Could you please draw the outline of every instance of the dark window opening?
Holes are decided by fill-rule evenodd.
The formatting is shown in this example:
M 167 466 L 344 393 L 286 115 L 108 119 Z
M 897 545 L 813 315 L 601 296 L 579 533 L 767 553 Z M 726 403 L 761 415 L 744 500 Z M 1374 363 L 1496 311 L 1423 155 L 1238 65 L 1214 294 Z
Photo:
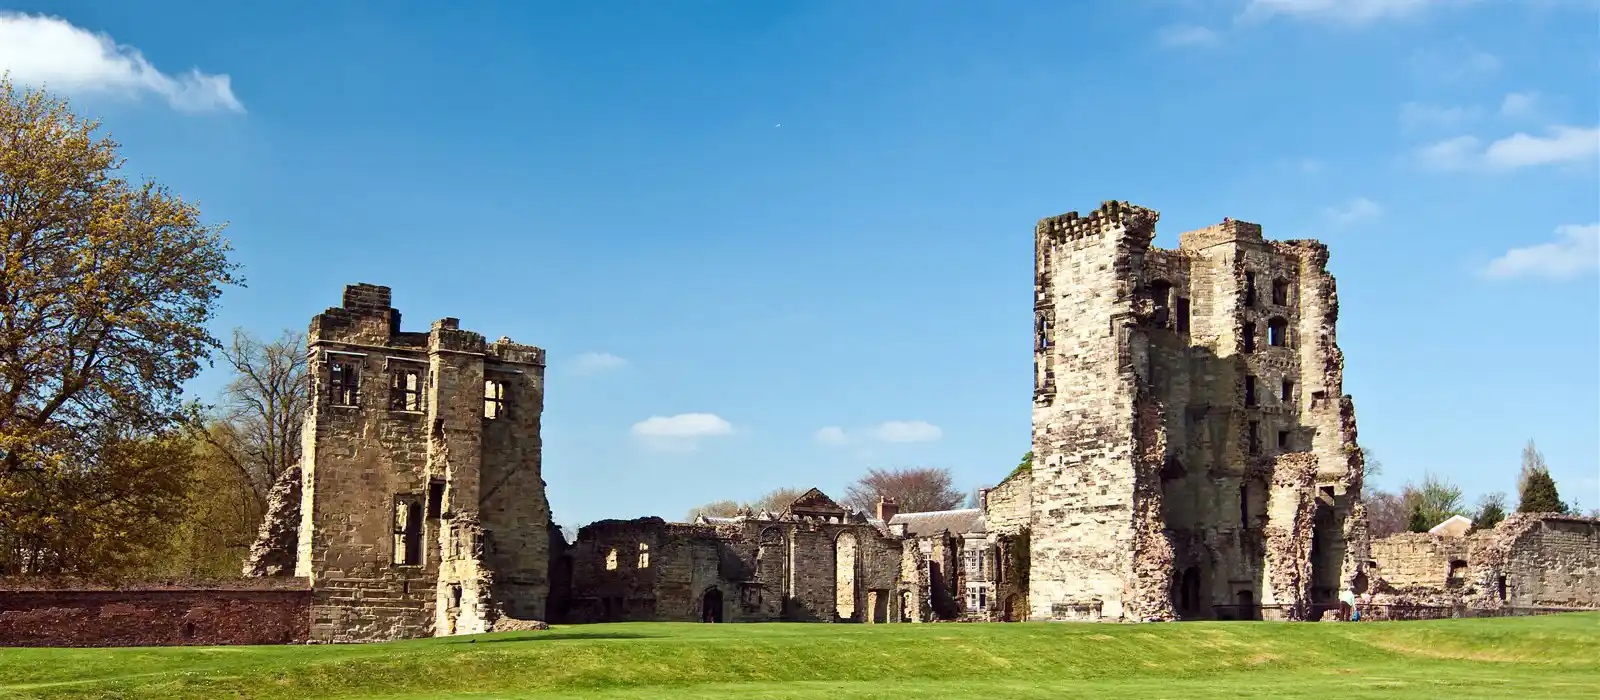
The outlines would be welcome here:
M 1239 493 L 1239 503 L 1241 523 L 1241 528 L 1248 529 L 1250 525 L 1249 490 L 1248 483 L 1240 484 Z
M 1178 297 L 1175 303 L 1176 329 L 1178 332 L 1185 333 L 1189 332 L 1190 326 L 1190 299 L 1183 297 Z
M 1288 294 L 1289 284 L 1287 280 L 1282 279 L 1278 279 L 1273 282 L 1272 293 L 1272 298 L 1273 304 L 1280 306 L 1285 306 L 1288 302 Z
M 1158 280 L 1151 283 L 1150 292 L 1153 304 L 1153 320 L 1156 326 L 1163 328 L 1168 327 L 1170 315 L 1169 311 L 1172 285 L 1166 281 Z
M 1287 346 L 1288 326 L 1287 320 L 1280 317 L 1269 320 L 1269 344 L 1276 347 L 1283 347 Z
M 1289 447 L 1291 431 L 1282 430 L 1278 431 L 1277 440 L 1277 444 L 1278 448 L 1285 450 Z
M 423 410 L 422 406 L 421 375 L 419 371 L 414 369 L 402 369 L 391 372 L 391 380 L 389 410 L 419 412 Z
M 506 408 L 505 382 L 497 380 L 485 380 L 484 399 L 484 417 L 488 419 L 497 419 L 504 416 Z
M 1253 592 L 1244 589 L 1236 594 L 1236 598 L 1240 617 L 1244 620 L 1252 620 L 1256 619 L 1256 613 Z
M 1255 348 L 1256 325 L 1252 322 L 1245 322 L 1243 326 L 1241 334 L 1242 348 L 1242 353 L 1252 353 Z
M 1292 402 L 1293 390 L 1294 383 L 1290 380 L 1284 379 L 1281 385 L 1281 390 L 1280 397 L 1281 401 L 1287 404 Z
M 1464 584 L 1467 571 L 1467 562 L 1462 560 L 1453 560 L 1449 562 L 1449 568 L 1447 576 L 1447 586 L 1452 587 L 1457 587 Z
M 1042 351 L 1050 348 L 1050 333 L 1051 329 L 1047 313 L 1043 310 L 1036 310 L 1035 332 L 1036 338 L 1036 351 Z
M 1261 447 L 1259 431 L 1259 423 L 1251 420 L 1248 424 L 1248 450 L 1250 455 L 1259 455 L 1261 451 Z
M 420 564 L 422 551 L 422 530 L 423 508 L 417 497 L 413 495 L 396 496 L 394 504 L 394 564 L 407 566 Z
M 1244 402 L 1247 407 L 1253 407 L 1257 405 L 1256 390 L 1256 378 L 1252 376 L 1246 376 L 1244 382 Z
M 1250 307 L 1256 306 L 1256 294 L 1255 273 L 1246 271 L 1245 276 L 1246 280 L 1245 285 L 1244 300 L 1245 306 Z
M 444 500 L 446 483 L 441 480 L 432 480 L 429 485 L 429 489 L 427 509 L 427 517 L 433 519 L 440 519 L 444 510 L 443 504 Z
M 1497 577 L 1497 591 L 1498 597 L 1501 602 L 1506 602 L 1508 599 L 1508 591 L 1507 578 L 1503 575 Z
M 185 639 L 194 639 L 196 636 L 196 626 L 194 622 L 184 622 L 182 630 L 182 634 Z
M 329 364 L 331 396 L 332 405 L 343 406 L 357 406 L 359 371 L 353 363 L 337 361 Z

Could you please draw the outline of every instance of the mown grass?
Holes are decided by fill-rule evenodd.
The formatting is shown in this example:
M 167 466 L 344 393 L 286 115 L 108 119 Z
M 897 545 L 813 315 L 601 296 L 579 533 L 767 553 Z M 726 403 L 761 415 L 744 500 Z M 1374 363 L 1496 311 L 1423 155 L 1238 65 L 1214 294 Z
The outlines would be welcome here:
M 0 698 L 810 698 L 823 699 L 1139 697 L 1197 699 L 1250 697 L 1295 698 L 1597 698 L 1600 689 L 1600 614 L 1585 613 L 1527 618 L 1348 624 L 1212 623 L 1144 624 L 724 625 L 641 623 L 557 627 L 549 631 L 421 640 L 374 645 L 88 649 L 0 649 Z

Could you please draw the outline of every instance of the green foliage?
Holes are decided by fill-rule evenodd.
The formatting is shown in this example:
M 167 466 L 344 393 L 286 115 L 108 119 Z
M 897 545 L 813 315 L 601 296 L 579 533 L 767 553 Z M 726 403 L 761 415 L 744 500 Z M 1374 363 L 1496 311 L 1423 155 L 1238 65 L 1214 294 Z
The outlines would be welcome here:
M 1479 530 L 1486 530 L 1494 527 L 1505 519 L 1506 495 L 1502 492 L 1492 492 L 1481 497 L 1475 514 L 1473 518 L 1473 528 Z
M 1010 479 L 1020 474 L 1031 473 L 1033 465 L 1033 452 L 1030 450 L 1024 454 L 1017 467 L 1005 478 Z
M 1408 521 L 1407 528 L 1409 532 L 1422 533 L 1428 531 L 1437 522 L 1431 522 L 1424 513 L 1423 508 L 1420 503 L 1414 506 Z
M 1518 512 L 1543 513 L 1567 513 L 1567 507 L 1560 498 L 1555 481 L 1547 470 L 1535 470 L 1528 474 L 1523 483 L 1521 503 L 1518 508 Z
M 261 700 L 312 698 L 563 698 L 567 699 L 784 698 L 791 700 L 860 700 L 894 698 L 1181 698 L 1188 700 L 1251 698 L 1448 698 L 1452 700 L 1515 698 L 1591 698 L 1600 681 L 1600 614 L 1583 613 L 1517 618 L 1338 624 L 1192 622 L 1158 625 L 1069 625 L 1065 624 L 869 625 L 637 623 L 559 626 L 549 631 L 438 638 L 386 644 L 0 650 L 0 692 L 22 697 L 190 700 L 246 697 Z

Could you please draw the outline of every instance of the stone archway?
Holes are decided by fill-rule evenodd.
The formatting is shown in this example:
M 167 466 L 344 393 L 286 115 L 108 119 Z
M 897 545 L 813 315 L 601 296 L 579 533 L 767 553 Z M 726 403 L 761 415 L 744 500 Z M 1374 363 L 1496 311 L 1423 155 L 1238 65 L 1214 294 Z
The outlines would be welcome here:
M 722 591 L 714 586 L 706 590 L 702 597 L 702 611 L 701 616 L 702 622 L 715 623 L 723 622 L 724 604 Z

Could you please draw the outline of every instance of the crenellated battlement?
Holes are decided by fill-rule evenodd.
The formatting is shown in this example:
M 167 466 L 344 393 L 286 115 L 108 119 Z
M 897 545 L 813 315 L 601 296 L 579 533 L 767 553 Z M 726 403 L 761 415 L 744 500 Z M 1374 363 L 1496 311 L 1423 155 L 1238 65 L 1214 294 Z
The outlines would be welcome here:
M 1224 243 L 1239 241 L 1262 243 L 1263 239 L 1262 225 L 1239 220 L 1225 219 L 1220 223 L 1204 228 L 1181 233 L 1179 237 L 1179 250 L 1197 250 Z
M 1130 228 L 1153 233 L 1153 228 L 1160 215 L 1158 211 L 1131 204 L 1125 201 L 1107 200 L 1086 216 L 1080 216 L 1076 211 L 1040 220 L 1036 227 L 1036 236 L 1061 241 L 1072 240 L 1105 233 L 1117 228 Z

